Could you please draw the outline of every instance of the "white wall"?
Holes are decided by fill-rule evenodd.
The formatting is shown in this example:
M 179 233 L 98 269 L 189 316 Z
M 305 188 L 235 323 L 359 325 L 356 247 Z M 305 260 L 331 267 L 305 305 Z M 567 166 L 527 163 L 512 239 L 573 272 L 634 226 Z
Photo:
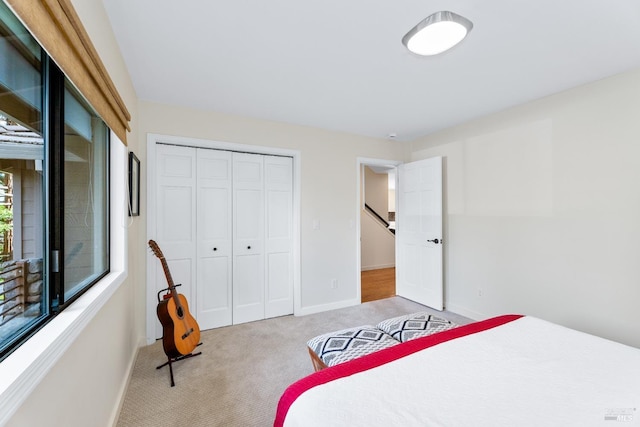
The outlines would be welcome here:
M 358 285 L 360 267 L 357 255 L 357 215 L 359 215 L 357 158 L 362 157 L 395 160 L 401 160 L 406 148 L 395 142 L 368 138 L 306 127 L 141 101 L 139 105 L 141 141 L 150 133 L 211 140 L 216 141 L 298 150 L 301 154 L 301 205 L 300 209 L 301 235 L 301 279 L 300 292 L 301 310 L 299 314 L 303 314 L 360 303 Z M 337 289 L 331 289 L 331 279 L 338 279 Z M 320 229 L 313 229 L 314 220 L 318 222 Z M 146 153 L 141 151 L 142 160 L 146 158 Z
M 369 213 L 362 209 L 361 214 L 361 271 L 395 267 L 395 236 L 383 225 Z
M 388 208 L 389 204 L 388 199 L 389 196 L 388 173 L 376 173 L 369 166 L 364 166 L 364 199 L 366 204 L 387 221 L 388 221 Z
M 439 155 L 445 157 L 445 251 L 446 305 L 451 310 L 477 318 L 509 312 L 529 314 L 640 347 L 640 285 L 640 71 L 635 70 L 482 118 L 428 137 L 412 144 L 412 159 L 417 160 Z

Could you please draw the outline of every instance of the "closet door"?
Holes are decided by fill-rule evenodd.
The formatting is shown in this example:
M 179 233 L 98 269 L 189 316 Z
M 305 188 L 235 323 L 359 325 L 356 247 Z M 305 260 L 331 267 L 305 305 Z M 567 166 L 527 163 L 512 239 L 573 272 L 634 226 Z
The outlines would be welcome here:
M 264 279 L 264 184 L 263 155 L 239 153 L 233 153 L 233 210 L 234 214 L 233 227 L 233 323 L 237 324 L 265 318 Z
M 196 317 L 201 329 L 208 329 L 232 324 L 232 175 L 232 157 L 230 152 L 198 148 L 197 153 L 197 309 Z
M 193 306 L 195 296 L 196 221 L 196 148 L 181 147 L 158 144 L 156 148 L 157 188 L 157 203 L 155 207 L 157 218 L 157 235 L 154 239 L 160 247 L 167 262 L 172 277 L 175 284 L 182 284 L 177 290 L 187 298 L 190 312 L 194 315 Z M 156 262 L 155 292 L 167 287 L 167 282 L 160 262 Z M 156 337 L 162 337 L 162 328 L 159 322 L 156 322 Z
M 265 277 L 265 318 L 285 315 L 293 313 L 293 255 L 292 251 L 293 233 L 293 199 L 292 158 L 288 157 L 265 156 L 264 160 L 265 180 L 266 227 L 265 234 L 265 262 L 266 266 Z

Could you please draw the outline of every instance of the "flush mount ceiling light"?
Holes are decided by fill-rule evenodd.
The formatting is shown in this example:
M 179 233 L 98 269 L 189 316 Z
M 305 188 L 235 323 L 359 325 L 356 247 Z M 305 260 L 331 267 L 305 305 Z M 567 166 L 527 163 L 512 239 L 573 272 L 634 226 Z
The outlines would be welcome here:
M 461 16 L 449 11 L 440 11 L 429 16 L 420 22 L 405 35 L 402 40 L 403 44 L 412 52 L 419 55 L 427 56 L 439 54 L 451 48 L 463 40 L 473 27 L 472 22 Z

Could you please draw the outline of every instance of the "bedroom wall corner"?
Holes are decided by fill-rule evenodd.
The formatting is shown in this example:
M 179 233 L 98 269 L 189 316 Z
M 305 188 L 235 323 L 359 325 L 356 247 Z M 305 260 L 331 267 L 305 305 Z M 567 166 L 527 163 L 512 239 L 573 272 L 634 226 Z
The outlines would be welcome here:
M 511 312 L 529 314 L 640 348 L 639 322 L 640 276 L 636 260 L 640 258 L 640 121 L 640 70 L 633 70 L 472 121 L 427 137 L 412 143 L 412 160 L 443 155 L 446 165 L 445 275 L 446 279 L 446 305 L 450 309 L 475 319 Z

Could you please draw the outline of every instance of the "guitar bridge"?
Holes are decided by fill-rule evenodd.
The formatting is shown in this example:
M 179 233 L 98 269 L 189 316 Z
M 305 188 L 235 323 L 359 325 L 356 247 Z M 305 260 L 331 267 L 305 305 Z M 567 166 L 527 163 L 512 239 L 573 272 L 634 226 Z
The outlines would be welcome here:
M 181 338 L 184 340 L 185 339 L 195 330 L 192 328 L 190 329 L 184 334 L 183 334 Z

